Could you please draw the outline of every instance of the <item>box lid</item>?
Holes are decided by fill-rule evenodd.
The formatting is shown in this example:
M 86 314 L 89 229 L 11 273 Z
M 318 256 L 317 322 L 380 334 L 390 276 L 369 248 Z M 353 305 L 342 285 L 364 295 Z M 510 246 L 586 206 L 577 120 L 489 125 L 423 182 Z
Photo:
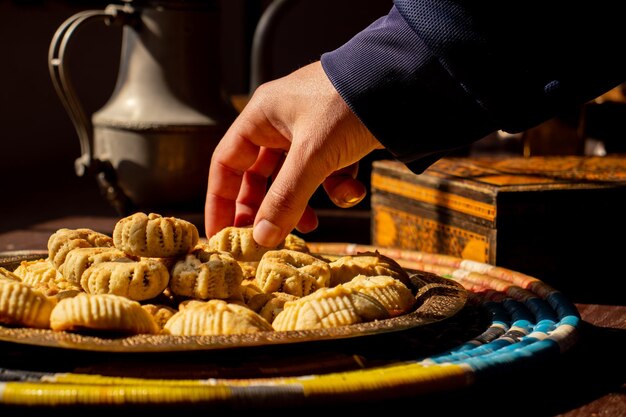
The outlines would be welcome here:
M 495 224 L 496 210 L 506 210 L 502 201 L 515 202 L 517 206 L 527 196 L 541 191 L 545 197 L 550 190 L 562 195 L 561 191 L 586 190 L 623 188 L 626 184 L 626 155 L 604 157 L 586 156 L 488 157 L 465 157 L 443 158 L 419 175 L 412 173 L 403 163 L 388 160 L 374 161 L 371 182 L 373 194 L 382 193 L 399 196 L 423 205 L 437 206 L 475 218 L 486 224 Z M 520 194 L 525 197 L 515 198 L 502 197 Z

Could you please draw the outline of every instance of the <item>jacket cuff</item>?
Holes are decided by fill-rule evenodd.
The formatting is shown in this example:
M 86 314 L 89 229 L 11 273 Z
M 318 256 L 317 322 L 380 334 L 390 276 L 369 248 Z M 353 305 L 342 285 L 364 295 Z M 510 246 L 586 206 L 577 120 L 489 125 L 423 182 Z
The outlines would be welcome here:
M 370 131 L 387 149 L 394 157 L 403 162 L 416 173 L 421 172 L 446 152 L 467 145 L 498 129 L 483 108 L 467 93 L 456 79 L 445 69 L 419 36 L 410 27 L 394 6 L 388 15 L 379 19 L 338 49 L 322 55 L 321 62 L 327 76 L 351 109 Z

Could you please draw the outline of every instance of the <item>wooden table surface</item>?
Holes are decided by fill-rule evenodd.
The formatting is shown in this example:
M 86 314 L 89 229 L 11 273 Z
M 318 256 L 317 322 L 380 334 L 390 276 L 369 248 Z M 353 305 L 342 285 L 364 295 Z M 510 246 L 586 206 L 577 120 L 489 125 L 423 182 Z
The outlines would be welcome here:
M 512 415 L 521 414 L 535 416 L 541 415 L 558 416 L 626 416 L 626 316 L 626 302 L 621 305 L 607 305 L 600 298 L 592 303 L 578 303 L 573 300 L 583 319 L 580 341 L 555 361 L 541 364 L 534 369 L 518 370 L 514 378 L 473 386 L 468 389 L 426 397 L 393 399 L 392 408 L 406 406 L 414 410 L 433 408 L 441 415 L 460 413 L 464 415 Z M 29 224 L 18 222 L 19 226 L 4 225 L 0 232 L 0 251 L 14 251 L 38 249 L 46 249 L 47 238 L 61 227 L 74 228 L 87 227 L 110 235 L 118 218 L 114 216 L 76 215 L 39 221 Z M 396 412 L 389 409 L 390 401 L 366 405 L 361 411 L 358 404 L 345 405 L 344 412 Z M 0 343 L 0 357 L 21 348 L 12 344 Z M 189 221 L 201 224 L 201 215 L 187 215 Z M 337 405 L 333 410 L 342 412 L 342 405 Z M 335 241 L 331 236 L 322 236 Z

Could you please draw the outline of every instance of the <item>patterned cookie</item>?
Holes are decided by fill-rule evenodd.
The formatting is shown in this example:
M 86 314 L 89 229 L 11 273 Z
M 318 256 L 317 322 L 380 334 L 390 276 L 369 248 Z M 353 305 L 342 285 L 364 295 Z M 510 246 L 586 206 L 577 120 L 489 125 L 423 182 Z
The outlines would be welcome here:
M 330 277 L 330 267 L 327 263 L 309 254 L 283 249 L 268 252 L 263 256 L 259 264 L 254 282 L 262 290 L 267 293 L 283 292 L 300 297 L 308 295 L 320 288 L 329 287 Z
M 55 302 L 40 292 L 33 289 L 24 283 L 7 279 L 0 279 L 0 322 L 5 324 L 23 326 L 37 328 L 49 328 L 51 312 L 55 306 Z
M 311 294 L 293 301 L 289 301 L 284 304 L 283 309 L 276 317 L 271 325 L 277 331 L 299 330 L 328 328 L 388 318 L 389 314 L 383 305 L 375 299 L 367 295 L 340 285 L 332 288 L 322 288 Z
M 175 217 L 164 217 L 154 213 L 147 214 L 139 212 L 122 219 L 117 222 L 114 229 L 113 236 L 115 247 L 131 255 L 142 257 L 164 258 L 177 256 L 189 253 L 195 246 L 200 238 L 196 226 L 189 222 Z
M 187 255 L 185 259 L 178 262 L 173 266 L 169 287 L 173 294 L 205 300 L 216 298 L 223 299 L 241 296 L 240 285 L 243 278 L 242 270 L 236 260 L 228 252 L 215 252 L 203 257 L 204 263 L 193 254 Z
M 285 302 L 294 301 L 299 298 L 295 296 L 290 294 L 279 292 L 271 293 L 269 298 L 258 312 L 260 315 L 270 323 L 273 323 L 278 314 L 283 311 Z
M 209 238 L 208 244 L 210 251 L 222 251 L 229 252 L 237 261 L 252 262 L 256 262 L 260 260 L 264 253 L 275 248 L 264 247 L 256 243 L 253 238 L 253 231 L 252 227 L 227 227 Z
M 169 272 L 165 264 L 158 259 L 148 258 L 143 258 L 139 261 L 133 261 L 126 259 L 120 259 L 116 261 L 97 263 L 88 268 L 82 275 L 80 283 L 82 288 L 89 294 L 113 294 L 126 297 L 130 299 L 139 301 L 151 299 L 162 293 L 167 286 L 170 278 Z
M 153 318 L 161 330 L 165 324 L 173 315 L 177 313 L 177 310 L 165 305 L 157 304 L 145 304 L 140 306 L 149 313 Z
M 3 267 L 0 267 L 0 280 L 6 280 L 10 281 L 21 282 L 22 281 L 22 277 L 14 272 L 11 271 Z
M 189 305 L 183 310 L 175 314 L 164 326 L 164 330 L 173 335 L 227 335 L 245 333 L 251 333 L 263 331 L 273 331 L 272 326 L 258 314 L 251 310 L 238 304 L 228 303 L 222 300 L 210 300 L 200 304 L 196 303 Z
M 58 230 L 50 236 L 47 245 L 49 258 L 55 268 L 60 270 L 68 253 L 73 249 L 91 247 L 113 247 L 113 239 L 108 236 L 90 229 L 83 228 L 79 229 L 71 229 L 63 228 Z
M 99 263 L 120 260 L 133 261 L 127 257 L 126 253 L 118 249 L 111 247 L 104 248 L 102 247 L 93 247 L 91 248 L 79 248 L 71 250 L 67 255 L 64 263 L 60 269 L 60 271 L 67 281 L 75 284 L 80 285 L 83 273 L 91 266 Z
M 94 295 L 82 293 L 74 297 L 60 300 L 53 310 L 50 316 L 50 327 L 57 331 L 70 331 L 93 330 L 129 334 L 157 334 L 160 330 L 152 316 L 137 302 L 121 296 L 110 294 L 100 294 Z
M 416 300 L 410 289 L 400 281 L 389 276 L 369 276 L 359 275 L 348 282 L 342 285 L 347 288 L 355 290 L 368 295 L 376 299 L 386 308 L 391 318 L 410 311 L 415 304 Z
M 250 262 L 238 261 L 238 263 L 242 271 L 244 280 L 252 280 L 255 278 L 258 267 L 259 262 Z
M 330 286 L 335 286 L 349 281 L 358 275 L 372 276 L 381 275 L 385 275 L 390 276 L 399 280 L 406 285 L 410 287 L 410 280 L 406 271 L 394 260 L 377 252 L 365 252 L 354 255 L 343 256 L 330 263 L 331 275 Z
M 65 278 L 53 265 L 49 259 L 40 259 L 31 261 L 22 261 L 14 272 L 16 276 L 20 277 L 21 281 L 36 290 L 41 292 L 47 296 L 54 296 L 63 291 L 70 290 L 83 290 L 75 284 L 68 282 Z
M 306 253 L 310 253 L 310 250 L 304 239 L 294 234 L 289 234 L 285 239 L 282 249 L 293 250 Z
M 264 292 L 255 284 L 253 280 L 243 280 L 241 284 L 241 291 L 243 303 L 249 308 L 254 311 L 258 313 L 261 309 L 273 296 Z

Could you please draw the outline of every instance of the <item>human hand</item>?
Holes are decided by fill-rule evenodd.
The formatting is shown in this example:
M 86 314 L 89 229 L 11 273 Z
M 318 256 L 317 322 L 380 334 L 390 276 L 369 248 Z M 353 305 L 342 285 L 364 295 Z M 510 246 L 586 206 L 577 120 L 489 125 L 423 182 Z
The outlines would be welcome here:
M 257 89 L 251 99 L 217 146 L 211 160 L 205 208 L 205 229 L 207 238 L 230 225 L 241 226 L 254 224 L 254 239 L 258 244 L 269 247 L 275 246 L 295 228 L 305 233 L 317 228 L 317 217 L 307 203 L 315 191 L 322 183 L 332 201 L 340 207 L 350 207 L 362 200 L 366 192 L 365 187 L 355 179 L 359 160 L 381 145 L 348 107 L 325 74 L 320 62 L 308 65 L 283 78 L 264 84 Z M 267 189 L 269 179 L 273 179 L 271 186 Z

